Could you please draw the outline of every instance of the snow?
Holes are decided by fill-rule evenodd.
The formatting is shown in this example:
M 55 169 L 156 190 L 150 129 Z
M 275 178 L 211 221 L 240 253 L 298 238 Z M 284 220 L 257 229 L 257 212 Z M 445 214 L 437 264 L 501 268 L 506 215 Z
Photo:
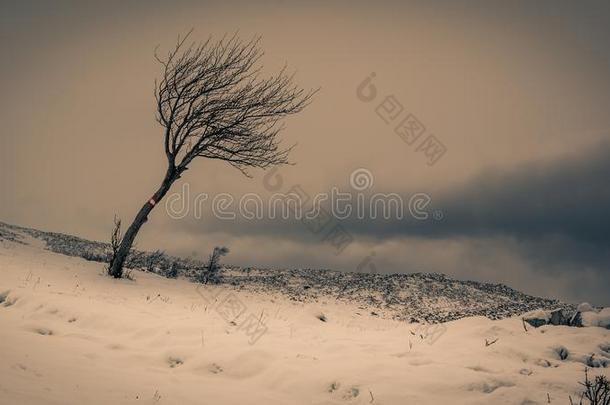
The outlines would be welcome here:
M 502 319 L 534 310 L 563 310 L 567 313 L 575 312 L 576 306 L 553 299 L 531 296 L 515 290 L 505 285 L 452 279 L 442 274 L 430 273 L 380 274 L 353 272 L 342 272 L 325 269 L 272 269 L 231 266 L 225 266 L 223 273 L 224 283 L 252 292 L 281 293 L 293 300 L 303 302 L 318 302 L 321 297 L 331 296 L 358 306 L 361 311 L 378 313 L 380 317 L 404 321 L 435 323 L 451 321 L 471 316 L 485 316 L 491 319 Z M 50 251 L 93 261 L 108 262 L 111 250 L 109 245 L 101 242 L 91 241 L 71 235 L 25 228 L 0 222 L 0 239 L 24 243 L 35 243 L 43 246 Z M 172 278 L 179 274 L 195 281 L 200 280 L 202 271 L 208 264 L 192 258 L 183 258 L 167 255 L 161 252 L 149 252 L 133 250 L 127 259 L 127 267 L 141 269 Z
M 604 328 L 610 328 L 610 308 L 604 308 L 597 312 L 593 311 L 587 312 L 582 313 L 582 322 L 584 326 L 596 326 Z
M 588 303 L 587 302 L 583 302 L 577 306 L 577 311 L 580 312 L 587 312 L 594 311 L 593 307 Z
M 562 326 L 525 327 L 519 316 L 495 320 L 476 316 L 434 325 L 413 324 L 373 315 L 350 302 L 322 295 L 316 301 L 298 302 L 272 291 L 260 292 L 228 286 L 199 286 L 181 278 L 176 280 L 134 270 L 135 280 L 116 280 L 105 276 L 103 264 L 49 252 L 33 240 L 26 244 L 0 239 L 0 404 L 371 404 L 528 404 L 569 403 L 568 396 L 578 397 L 585 364 L 596 366 L 589 375 L 608 374 L 610 354 L 610 330 L 599 327 L 577 328 Z M 607 309 L 596 314 L 598 325 L 607 320 Z

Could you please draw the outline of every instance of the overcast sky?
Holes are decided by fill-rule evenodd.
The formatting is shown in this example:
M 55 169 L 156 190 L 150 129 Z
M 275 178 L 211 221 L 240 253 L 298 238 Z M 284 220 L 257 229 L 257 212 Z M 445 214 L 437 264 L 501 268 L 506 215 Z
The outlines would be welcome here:
M 298 222 L 273 220 L 218 220 L 206 208 L 199 219 L 192 215 L 173 220 L 160 205 L 138 235 L 138 247 L 203 258 L 217 244 L 232 248 L 226 262 L 246 266 L 328 268 L 350 271 L 408 272 L 440 272 L 459 278 L 504 283 L 531 294 L 610 305 L 610 192 L 607 185 L 610 178 L 610 4 L 604 1 L 571 2 L 555 1 L 486 1 L 286 2 L 106 2 L 94 5 L 83 2 L 2 2 L 0 13 L 1 82 L 4 96 L 0 100 L 0 221 L 106 240 L 116 212 L 128 223 L 161 182 L 165 168 L 161 129 L 154 119 L 153 83 L 160 71 L 153 57 L 154 48 L 168 51 L 178 36 L 194 28 L 193 40 L 237 32 L 244 38 L 261 34 L 264 70 L 271 74 L 287 63 L 301 87 L 321 89 L 310 107 L 287 120 L 282 136 L 286 145 L 297 144 L 290 157 L 294 164 L 271 174 L 253 170 L 251 179 L 219 161 L 197 161 L 173 189 L 180 192 L 187 182 L 192 199 L 197 193 L 270 196 L 270 181 L 287 189 L 297 184 L 311 196 L 337 187 L 349 190 L 349 175 L 357 168 L 367 169 L 375 179 L 368 192 L 396 193 L 406 199 L 419 192 L 431 196 L 430 208 L 443 217 L 426 221 L 350 219 L 341 222 L 354 241 L 339 254 L 325 238 Z M 423 153 L 400 139 L 375 111 L 387 95 L 394 98 L 446 147 L 447 152 L 431 167 Z M 357 87 L 374 72 L 375 99 L 367 103 L 357 96 Z

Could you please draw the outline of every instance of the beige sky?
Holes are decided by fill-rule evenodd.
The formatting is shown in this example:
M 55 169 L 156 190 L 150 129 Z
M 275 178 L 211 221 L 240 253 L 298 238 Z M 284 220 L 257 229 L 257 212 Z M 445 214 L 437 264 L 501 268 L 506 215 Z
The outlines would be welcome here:
M 2 97 L 0 111 L 4 128 L 0 135 L 1 197 L 0 220 L 105 240 L 116 212 L 128 222 L 163 177 L 162 133 L 154 119 L 153 81 L 160 71 L 152 56 L 156 45 L 166 50 L 179 34 L 194 28 L 193 39 L 238 31 L 243 38 L 261 34 L 265 71 L 272 73 L 285 64 L 297 71 L 296 82 L 307 88 L 322 88 L 311 107 L 286 121 L 285 144 L 299 143 L 290 158 L 297 165 L 281 169 L 287 182 L 300 184 L 312 193 L 347 184 L 350 172 L 361 166 L 375 174 L 375 189 L 402 193 L 429 192 L 433 197 L 459 188 L 486 173 L 511 173 L 535 162 L 560 162 L 571 155 L 583 158 L 610 134 L 610 97 L 608 9 L 596 1 L 582 7 L 566 2 L 402 2 L 274 2 L 179 2 L 172 5 L 156 2 L 87 6 L 77 3 L 2 5 Z M 370 234 L 337 258 L 315 240 L 289 229 L 271 235 L 240 229 L 206 231 L 206 219 L 198 223 L 173 221 L 158 209 L 137 239 L 140 248 L 163 248 L 175 253 L 205 256 L 214 244 L 227 243 L 234 249 L 229 259 L 242 265 L 299 266 L 351 269 L 376 248 L 380 271 L 442 271 L 455 276 L 504 281 L 536 293 L 569 297 L 565 281 L 539 271 L 518 247 L 520 235 L 504 235 L 482 240 L 470 235 L 429 239 L 414 235 L 386 239 Z M 375 113 L 376 104 L 386 95 L 393 95 L 447 146 L 447 153 L 435 166 L 427 166 L 423 155 L 401 141 Z M 259 171 L 250 180 L 222 162 L 197 161 L 184 177 L 194 192 L 265 193 Z M 356 98 L 356 87 L 373 71 L 380 98 L 367 104 Z M 493 257 L 472 257 L 483 245 L 493 245 Z M 592 269 L 593 285 L 608 274 Z M 558 283 L 557 291 L 544 290 L 548 282 Z

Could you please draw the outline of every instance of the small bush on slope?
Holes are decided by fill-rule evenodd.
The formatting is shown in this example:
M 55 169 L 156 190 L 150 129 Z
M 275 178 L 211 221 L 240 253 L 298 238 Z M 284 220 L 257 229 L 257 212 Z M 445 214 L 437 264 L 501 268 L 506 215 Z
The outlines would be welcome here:
M 111 248 L 110 258 L 108 268 L 107 266 L 108 275 L 112 276 L 116 278 L 121 278 L 123 274 L 113 274 L 111 271 L 115 258 L 120 246 L 122 238 L 121 231 L 121 220 L 115 216 L 114 221 L 114 225 L 113 230 L 111 234 L 110 248 Z
M 202 269 L 199 276 L 199 282 L 206 284 L 211 283 L 216 284 L 220 283 L 221 279 L 221 273 L 220 258 L 225 255 L 229 253 L 229 249 L 226 247 L 215 247 L 212 253 L 209 258 L 207 265 Z
M 587 369 L 585 367 L 585 381 L 578 383 L 584 387 L 584 390 L 581 394 L 578 405 L 585 405 L 585 404 L 592 405 L 610 405 L 610 384 L 604 375 L 596 376 L 592 382 L 589 378 Z M 574 401 L 570 398 L 570 405 L 577 405 Z M 582 402 L 585 400 L 589 402 Z

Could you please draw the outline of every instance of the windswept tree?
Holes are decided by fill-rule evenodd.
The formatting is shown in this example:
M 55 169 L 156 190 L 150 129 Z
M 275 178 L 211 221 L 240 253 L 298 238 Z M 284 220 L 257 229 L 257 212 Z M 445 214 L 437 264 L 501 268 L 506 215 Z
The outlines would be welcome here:
M 315 91 L 306 91 L 293 84 L 293 75 L 287 74 L 285 66 L 278 74 L 263 77 L 259 63 L 263 53 L 259 46 L 260 36 L 248 41 L 242 41 L 236 36 L 215 41 L 209 39 L 203 43 L 186 45 L 189 34 L 182 39 L 178 38 L 176 45 L 164 58 L 155 53 L 155 57 L 162 67 L 162 77 L 154 83 L 157 108 L 157 120 L 164 129 L 163 144 L 168 166 L 160 186 L 152 196 L 142 207 L 125 233 L 109 267 L 109 274 L 117 278 L 122 277 L 124 263 L 138 232 L 150 213 L 187 169 L 193 160 L 200 157 L 225 161 L 248 176 L 248 168 L 266 168 L 286 163 L 290 148 L 280 148 L 278 135 L 282 128 L 281 122 L 284 117 L 300 112 L 310 101 Z

